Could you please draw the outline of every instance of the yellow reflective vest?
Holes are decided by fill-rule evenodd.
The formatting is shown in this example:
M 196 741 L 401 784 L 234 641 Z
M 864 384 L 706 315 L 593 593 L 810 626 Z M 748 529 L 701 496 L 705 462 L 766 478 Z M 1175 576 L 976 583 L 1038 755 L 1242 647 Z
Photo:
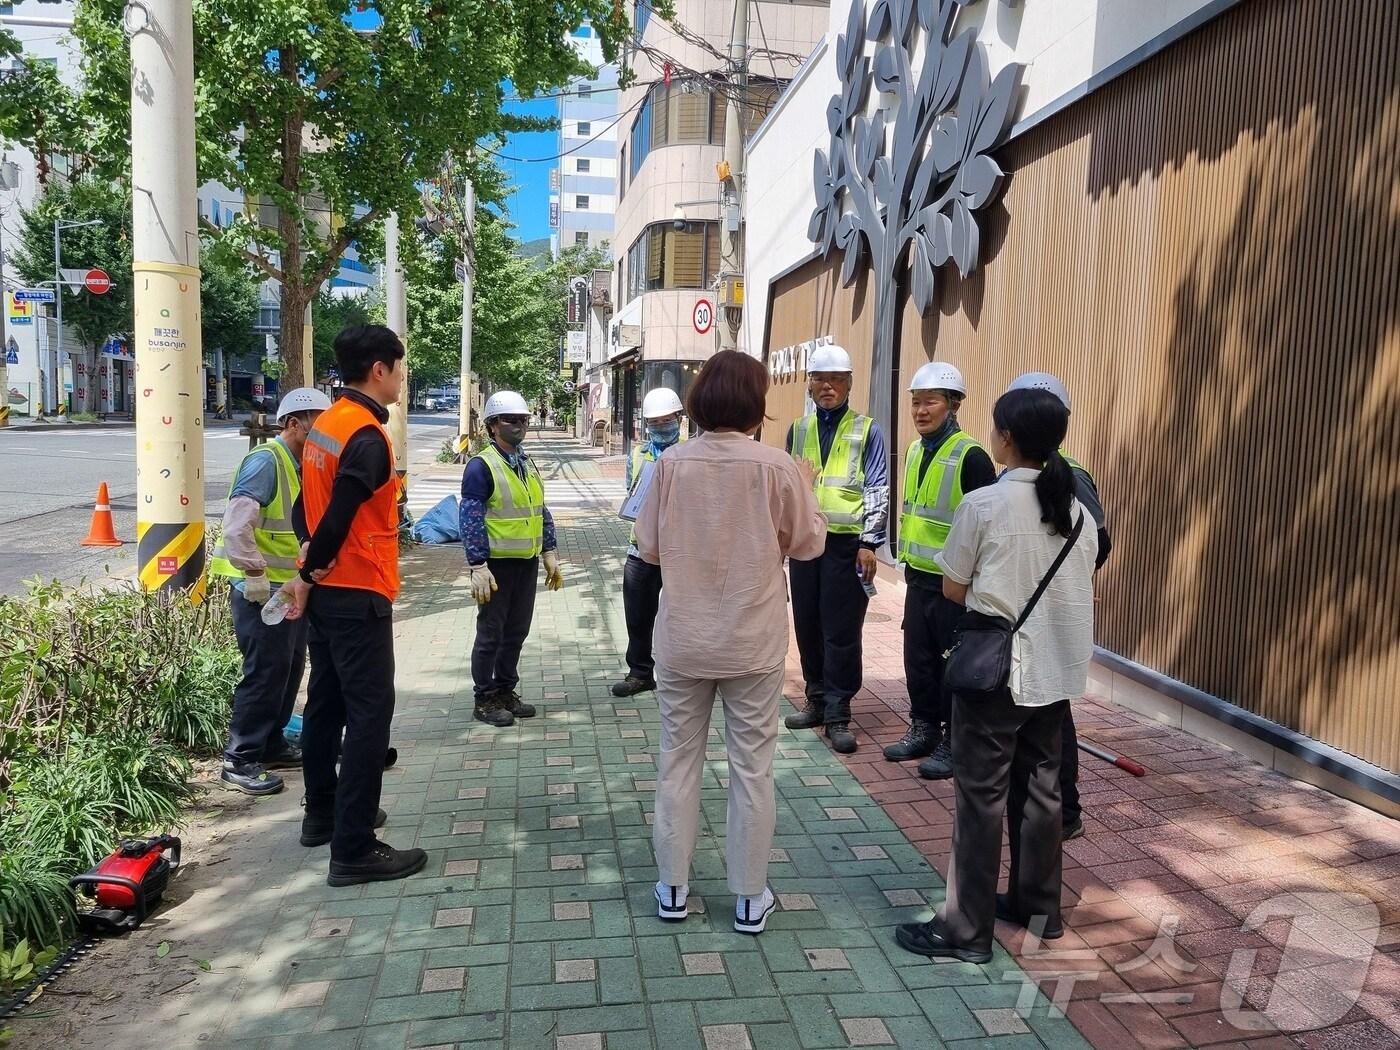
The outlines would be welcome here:
M 954 513 L 964 495 L 961 480 L 963 462 L 972 449 L 981 447 L 977 441 L 965 432 L 956 431 L 939 446 L 925 472 L 922 465 L 928 453 L 918 438 L 908 448 L 905 461 L 904 497 L 899 536 L 899 561 L 917 570 L 942 575 L 942 570 L 934 559 L 946 544 Z
M 474 458 L 481 458 L 490 471 L 493 479 L 493 492 L 486 505 L 485 520 L 490 558 L 532 558 L 542 553 L 544 532 L 544 495 L 542 482 L 532 461 L 525 456 L 526 474 L 524 481 L 507 462 L 493 442 L 489 442 Z
M 300 545 L 291 523 L 292 508 L 301 492 L 301 478 L 290 452 L 280 440 L 274 440 L 247 452 L 228 491 L 231 499 L 238 476 L 250 457 L 270 451 L 276 463 L 277 488 L 272 502 L 263 508 L 254 529 L 255 544 L 266 563 L 266 573 L 270 583 L 284 583 L 297 574 Z M 228 560 L 221 535 L 208 566 L 210 575 L 233 579 L 243 579 L 247 575 Z
M 871 418 L 848 410 L 839 421 L 826 462 L 822 462 L 817 415 L 804 415 L 794 425 L 792 435 L 792 452 L 809 462 L 817 473 L 816 492 L 818 506 L 827 520 L 829 533 L 858 534 L 862 532 L 865 512 L 863 455 L 871 424 Z

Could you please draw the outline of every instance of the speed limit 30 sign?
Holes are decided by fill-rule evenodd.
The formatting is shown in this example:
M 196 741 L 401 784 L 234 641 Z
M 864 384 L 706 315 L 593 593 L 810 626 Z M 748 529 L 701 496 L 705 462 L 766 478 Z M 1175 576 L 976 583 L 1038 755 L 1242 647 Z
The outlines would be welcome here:
M 714 319 L 714 309 L 712 303 L 707 299 L 702 298 L 697 301 L 694 307 L 692 319 L 694 328 L 697 333 L 702 335 L 706 334 L 711 330 Z

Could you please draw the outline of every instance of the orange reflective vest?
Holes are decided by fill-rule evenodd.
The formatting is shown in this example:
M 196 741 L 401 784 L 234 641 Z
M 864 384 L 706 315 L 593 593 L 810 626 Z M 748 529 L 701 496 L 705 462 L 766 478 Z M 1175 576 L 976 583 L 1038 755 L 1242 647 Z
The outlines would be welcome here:
M 318 417 L 305 445 L 303 455 L 303 503 L 307 524 L 313 535 L 326 512 L 343 450 L 353 435 L 367 425 L 378 429 L 388 449 L 390 468 L 388 479 L 357 511 L 350 530 L 336 558 L 336 564 L 319 585 L 376 591 L 393 601 L 399 593 L 397 484 L 393 449 L 389 434 L 369 409 L 351 399 L 342 397 Z

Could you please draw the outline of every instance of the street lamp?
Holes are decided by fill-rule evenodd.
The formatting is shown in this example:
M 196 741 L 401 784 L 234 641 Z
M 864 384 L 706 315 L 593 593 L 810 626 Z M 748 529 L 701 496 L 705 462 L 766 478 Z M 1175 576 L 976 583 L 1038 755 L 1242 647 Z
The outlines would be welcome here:
M 58 411 L 59 393 L 58 387 L 63 337 L 62 301 L 63 284 L 61 270 L 61 231 L 105 224 L 105 220 L 71 221 L 56 218 L 53 223 L 53 229 L 56 317 L 56 342 L 52 355 L 54 410 Z

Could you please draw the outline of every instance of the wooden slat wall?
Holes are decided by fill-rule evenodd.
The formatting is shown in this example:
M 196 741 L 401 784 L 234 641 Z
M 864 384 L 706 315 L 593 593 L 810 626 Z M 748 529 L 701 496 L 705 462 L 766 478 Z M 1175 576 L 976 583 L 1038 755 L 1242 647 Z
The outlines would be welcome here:
M 982 437 L 990 425 L 990 404 L 1016 373 L 1038 367 L 1064 377 L 1076 401 L 1068 445 L 1100 478 L 1115 550 L 1100 578 L 1099 641 L 1111 650 L 1392 770 L 1400 769 L 1400 144 L 1400 25 L 1390 0 L 1354 0 L 1345 10 L 1313 0 L 1252 0 L 1008 145 L 1000 155 L 1012 181 L 984 225 L 984 269 L 967 283 L 946 277 L 941 305 L 925 319 L 905 310 L 900 390 L 920 363 L 938 357 L 958 363 L 972 387 L 963 426 Z M 813 301 L 828 296 L 827 314 L 849 315 L 850 293 L 832 293 L 829 267 L 814 263 L 776 288 L 769 348 L 823 333 Z M 869 308 L 849 344 L 868 362 Z M 897 448 L 913 431 L 901 417 Z

